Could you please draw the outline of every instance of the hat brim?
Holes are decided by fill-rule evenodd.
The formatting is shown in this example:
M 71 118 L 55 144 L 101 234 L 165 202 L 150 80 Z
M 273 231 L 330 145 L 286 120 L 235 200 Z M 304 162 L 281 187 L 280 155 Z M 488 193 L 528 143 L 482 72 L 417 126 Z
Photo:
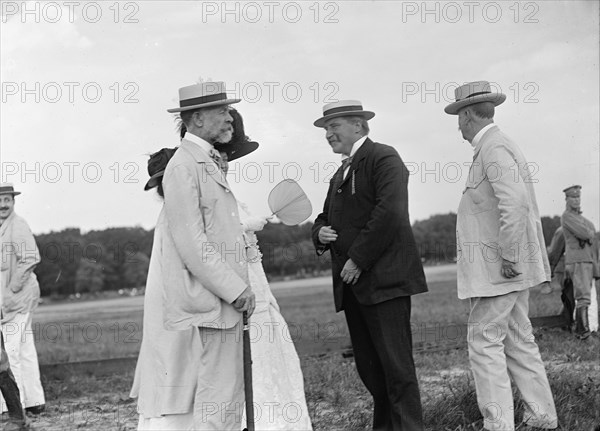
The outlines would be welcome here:
M 375 115 L 375 113 L 368 111 L 344 111 L 342 112 L 338 112 L 324 116 L 318 119 L 314 122 L 314 126 L 322 128 L 328 120 L 338 117 L 342 117 L 357 116 L 362 117 L 366 120 L 372 119 Z
M 502 93 L 491 93 L 487 94 L 484 94 L 471 97 L 458 101 L 452 103 L 445 107 L 444 111 L 448 114 L 453 115 L 457 115 L 459 110 L 467 106 L 478 103 L 487 102 L 492 102 L 496 106 L 502 104 L 506 99 L 506 95 Z
M 164 170 L 158 172 L 152 176 L 150 178 L 147 182 L 144 188 L 145 191 L 149 190 L 157 186 L 159 181 L 160 177 L 164 176 Z
M 226 99 L 222 100 L 195 105 L 190 106 L 182 107 L 167 109 L 167 112 L 172 113 L 182 112 L 192 110 L 211 107 L 223 105 L 235 104 L 241 101 L 241 99 Z
M 8 194 L 13 195 L 13 197 L 21 194 L 21 192 L 15 191 L 2 191 L 1 193 L 0 191 L 0 195 L 4 195 Z
M 229 162 L 233 161 L 249 154 L 255 151 L 259 146 L 258 142 L 250 141 L 245 141 L 247 142 L 232 144 L 216 144 L 215 149 L 219 151 L 223 151 L 227 153 Z

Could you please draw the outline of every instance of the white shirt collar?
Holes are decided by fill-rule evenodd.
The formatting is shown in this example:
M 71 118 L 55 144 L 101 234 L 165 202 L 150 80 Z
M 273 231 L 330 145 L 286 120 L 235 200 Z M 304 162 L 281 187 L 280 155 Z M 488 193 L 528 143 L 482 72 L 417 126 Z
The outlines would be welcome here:
M 211 151 L 214 147 L 213 145 L 201 138 L 195 135 L 188 132 L 187 131 L 183 138 L 197 145 L 203 150 L 207 153 L 210 154 L 210 149 Z
M 471 144 L 473 146 L 474 150 L 478 149 L 478 145 L 481 139 L 485 133 L 486 131 L 495 126 L 495 123 L 491 123 L 481 129 L 475 136 L 472 141 Z
M 357 151 L 364 143 L 368 137 L 367 134 L 359 139 L 354 143 L 349 157 L 352 157 L 354 156 Z M 345 160 L 349 156 L 342 155 L 342 160 Z

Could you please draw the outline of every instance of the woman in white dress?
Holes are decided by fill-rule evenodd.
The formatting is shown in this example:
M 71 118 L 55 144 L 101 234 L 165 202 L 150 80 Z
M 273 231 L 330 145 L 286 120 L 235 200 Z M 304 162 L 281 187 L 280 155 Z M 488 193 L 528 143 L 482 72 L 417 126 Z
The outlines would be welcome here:
M 269 218 L 253 216 L 246 205 L 238 200 L 239 212 L 245 233 L 246 249 L 251 286 L 256 298 L 256 307 L 250 319 L 250 338 L 251 342 L 255 425 L 257 431 L 270 430 L 282 431 L 287 430 L 304 431 L 313 430 L 305 398 L 303 377 L 299 359 L 286 323 L 280 312 L 279 306 L 270 289 L 262 264 L 262 256 L 257 243 L 256 231 L 261 231 Z M 228 163 L 253 151 L 258 147 L 258 143 L 250 141 L 245 135 L 242 117 L 235 109 L 229 112 L 233 118 L 234 135 L 230 144 L 216 145 L 215 148 L 221 152 L 223 170 L 227 175 Z

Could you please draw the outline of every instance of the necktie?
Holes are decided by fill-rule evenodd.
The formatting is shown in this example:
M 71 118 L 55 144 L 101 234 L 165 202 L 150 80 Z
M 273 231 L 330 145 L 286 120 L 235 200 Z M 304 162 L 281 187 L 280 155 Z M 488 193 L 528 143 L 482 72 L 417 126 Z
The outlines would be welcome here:
M 349 157 L 343 160 L 342 159 L 342 164 L 339 170 L 335 175 L 336 175 L 336 177 L 334 181 L 335 188 L 336 190 L 340 187 L 343 182 L 345 175 L 345 171 L 350 165 L 352 161 L 353 157 Z
M 221 162 L 221 156 L 220 154 L 216 149 L 212 148 L 209 152 L 210 157 L 220 166 Z
M 346 170 L 350 165 L 353 159 L 353 156 L 352 156 L 342 160 L 342 179 L 344 179 Z

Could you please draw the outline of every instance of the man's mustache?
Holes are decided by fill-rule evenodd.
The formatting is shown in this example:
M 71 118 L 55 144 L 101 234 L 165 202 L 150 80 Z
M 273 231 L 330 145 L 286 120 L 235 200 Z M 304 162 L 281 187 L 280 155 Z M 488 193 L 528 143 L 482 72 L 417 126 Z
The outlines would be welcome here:
M 7 207 L 0 207 L 0 211 L 6 210 L 10 209 Z

